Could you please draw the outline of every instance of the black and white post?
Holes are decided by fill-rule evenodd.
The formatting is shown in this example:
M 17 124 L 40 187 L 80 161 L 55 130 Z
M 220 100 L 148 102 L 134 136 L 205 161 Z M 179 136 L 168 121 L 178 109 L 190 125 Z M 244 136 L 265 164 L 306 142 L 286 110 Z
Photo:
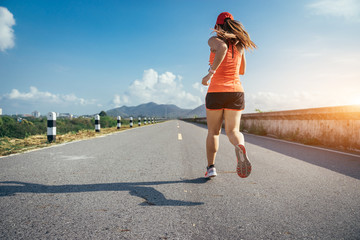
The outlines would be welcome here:
M 152 122 L 154 125 L 154 118 L 152 118 Z
M 151 118 L 149 116 L 148 120 L 148 124 L 151 124 Z
M 47 138 L 50 143 L 53 142 L 55 142 L 56 138 L 56 113 L 54 112 L 49 112 L 47 118 Z
M 147 118 L 145 116 L 144 121 L 144 125 L 148 124 L 147 123 Z
M 119 115 L 117 118 L 117 129 L 120 129 L 121 127 L 121 118 Z
M 133 126 L 133 117 L 130 117 L 130 128 L 134 127 Z
M 100 117 L 101 116 L 97 115 L 95 117 L 95 130 L 96 132 L 100 132 Z
M 138 126 L 141 126 L 141 117 L 138 117 Z

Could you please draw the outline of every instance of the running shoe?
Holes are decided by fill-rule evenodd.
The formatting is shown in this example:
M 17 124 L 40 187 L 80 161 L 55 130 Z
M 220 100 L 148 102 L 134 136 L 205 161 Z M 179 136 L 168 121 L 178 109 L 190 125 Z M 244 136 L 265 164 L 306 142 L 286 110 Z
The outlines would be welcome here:
M 215 167 L 207 167 L 207 170 L 205 174 L 205 178 L 209 178 L 217 176 L 216 170 Z
M 248 177 L 250 175 L 251 171 L 251 165 L 247 156 L 246 151 L 244 146 L 240 144 L 241 145 L 239 145 L 235 147 L 235 151 L 237 159 L 237 173 L 239 177 L 244 178 Z

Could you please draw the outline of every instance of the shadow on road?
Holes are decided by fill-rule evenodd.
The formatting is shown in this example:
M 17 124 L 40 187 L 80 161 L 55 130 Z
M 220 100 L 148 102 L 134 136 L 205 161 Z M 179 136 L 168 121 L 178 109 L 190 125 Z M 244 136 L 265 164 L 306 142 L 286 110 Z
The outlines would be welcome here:
M 205 204 L 202 202 L 194 202 L 175 200 L 168 199 L 160 192 L 151 186 L 166 184 L 176 184 L 180 183 L 199 184 L 204 184 L 209 180 L 205 178 L 197 178 L 189 180 L 169 181 L 141 182 L 117 183 L 86 184 L 76 185 L 47 185 L 14 181 L 6 181 L 0 182 L 0 197 L 11 196 L 15 195 L 17 193 L 47 193 L 51 194 L 62 193 L 72 193 L 106 191 L 129 191 L 130 195 L 142 198 L 145 201 L 139 205 L 148 206 L 195 206 Z
M 261 138 L 257 136 L 253 135 L 245 134 L 245 138 L 246 142 L 268 149 L 293 158 L 318 166 L 325 168 L 356 179 L 360 179 L 360 159 L 356 157 L 340 153 L 332 152 L 320 149 L 310 148 L 306 146 L 298 145 L 293 144 L 289 142 L 285 142 L 275 141 L 270 138 Z

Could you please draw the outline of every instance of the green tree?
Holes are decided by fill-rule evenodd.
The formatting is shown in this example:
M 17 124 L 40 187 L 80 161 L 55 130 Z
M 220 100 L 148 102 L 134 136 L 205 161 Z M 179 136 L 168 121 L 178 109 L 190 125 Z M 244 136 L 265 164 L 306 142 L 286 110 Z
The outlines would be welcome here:
M 104 111 L 102 111 L 99 113 L 100 117 L 108 116 L 107 115 L 105 111 Z

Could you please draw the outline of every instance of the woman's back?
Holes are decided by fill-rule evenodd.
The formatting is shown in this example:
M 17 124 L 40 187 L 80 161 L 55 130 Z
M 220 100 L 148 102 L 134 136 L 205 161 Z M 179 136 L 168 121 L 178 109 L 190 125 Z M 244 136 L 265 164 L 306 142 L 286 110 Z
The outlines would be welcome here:
M 239 73 L 241 65 L 242 55 L 237 46 L 233 45 L 234 44 L 229 44 L 226 55 L 220 65 L 217 69 L 215 74 L 212 76 L 208 92 L 242 92 L 244 91 L 239 78 Z M 215 56 L 215 52 L 211 52 L 209 61 L 212 66 Z

